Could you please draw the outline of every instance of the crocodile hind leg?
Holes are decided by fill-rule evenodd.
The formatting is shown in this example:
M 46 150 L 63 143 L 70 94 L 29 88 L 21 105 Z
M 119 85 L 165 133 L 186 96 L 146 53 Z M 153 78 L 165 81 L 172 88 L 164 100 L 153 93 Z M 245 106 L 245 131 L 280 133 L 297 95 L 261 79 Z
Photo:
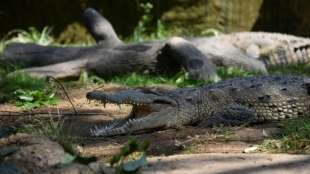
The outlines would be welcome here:
M 236 104 L 232 104 L 221 109 L 202 121 L 202 122 L 198 124 L 198 126 L 203 127 L 213 127 L 222 125 L 225 126 L 238 126 L 240 125 L 253 123 L 257 121 L 256 117 L 255 112 L 254 110 L 248 107 L 241 105 Z

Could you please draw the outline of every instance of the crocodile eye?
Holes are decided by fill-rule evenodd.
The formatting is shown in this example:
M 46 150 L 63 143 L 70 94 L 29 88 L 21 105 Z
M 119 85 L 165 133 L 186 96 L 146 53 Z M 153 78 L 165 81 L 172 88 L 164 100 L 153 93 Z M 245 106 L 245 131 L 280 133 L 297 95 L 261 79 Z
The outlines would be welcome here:
M 258 97 L 258 100 L 262 102 L 269 102 L 271 98 L 271 96 L 269 95 L 266 95 Z
M 160 104 L 172 104 L 172 103 L 166 100 L 156 99 L 158 100 L 154 100 L 153 103 Z
M 185 100 L 189 102 L 193 100 L 192 98 L 186 98 Z
M 310 95 L 310 83 L 305 83 L 301 85 L 301 86 L 307 90 L 307 94 Z

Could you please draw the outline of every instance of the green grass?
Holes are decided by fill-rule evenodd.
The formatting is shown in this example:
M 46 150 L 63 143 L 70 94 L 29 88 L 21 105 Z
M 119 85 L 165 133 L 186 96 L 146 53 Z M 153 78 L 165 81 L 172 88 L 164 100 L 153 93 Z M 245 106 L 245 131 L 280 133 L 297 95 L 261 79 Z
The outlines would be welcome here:
M 57 98 L 55 95 L 55 89 L 48 84 L 45 80 L 37 78 L 32 77 L 26 74 L 20 73 L 16 73 L 7 75 L 8 71 L 2 69 L 2 73 L 0 73 L 0 103 L 9 102 L 14 104 L 27 110 L 37 108 L 43 106 L 56 104 Z
M 1 77 L 0 82 L 0 102 L 3 102 L 11 100 L 15 97 L 14 92 L 17 90 L 41 90 L 45 88 L 46 84 L 47 83 L 43 80 L 31 77 L 29 75 L 25 74 L 17 73 L 17 74 L 6 76 L 5 75 Z
M 28 30 L 16 29 L 9 32 L 5 37 L 0 40 L 0 53 L 1 53 L 7 44 L 12 42 L 29 43 L 35 43 L 41 45 L 50 45 L 54 40 L 52 36 L 51 37 L 52 28 L 48 27 L 45 27 L 41 30 L 43 31 L 38 31 L 37 29 L 33 27 L 29 27 Z
M 15 91 L 14 92 L 15 97 L 16 96 L 14 101 L 16 106 L 21 107 L 25 110 L 29 110 L 43 106 L 56 105 L 57 101 L 57 99 L 55 96 L 55 92 L 54 92 L 51 91 L 46 88 L 42 90 L 25 90 L 19 89 Z
M 154 18 L 151 13 L 154 7 L 152 3 L 148 2 L 144 3 L 139 3 L 139 7 L 143 14 L 138 22 L 138 23 L 134 30 L 132 35 L 125 39 L 126 42 L 140 42 L 148 40 L 164 39 L 168 37 L 168 32 L 167 27 L 159 18 L 156 22 L 156 26 L 152 26 L 152 22 Z
M 45 119 L 35 119 L 34 117 L 31 123 L 26 124 L 21 127 L 17 128 L 17 132 L 30 134 L 38 136 L 42 136 L 47 137 L 54 141 L 58 142 L 64 149 L 66 153 L 65 159 L 60 163 L 56 166 L 62 167 L 61 166 L 70 164 L 74 162 L 78 162 L 80 163 L 87 164 L 96 160 L 96 158 L 95 157 L 91 157 L 81 156 L 81 155 L 78 151 L 78 143 L 77 139 L 67 132 L 65 128 L 65 120 L 60 117 L 56 118 L 52 117 L 51 118 Z
M 294 65 L 280 66 L 275 66 L 268 68 L 269 73 L 272 74 L 279 74 L 296 75 L 303 75 L 310 76 L 310 64 L 292 64 Z
M 77 83 L 81 85 L 86 85 L 90 83 L 98 83 L 100 84 L 109 82 L 123 85 L 131 87 L 140 87 L 153 86 L 161 84 L 166 84 L 178 87 L 191 87 L 200 86 L 207 83 L 215 83 L 212 81 L 206 82 L 197 80 L 193 80 L 188 78 L 188 72 L 182 71 L 177 74 L 172 76 L 164 75 L 156 75 L 148 74 L 130 73 L 130 74 L 114 76 L 106 79 L 103 79 L 99 77 L 94 75 L 90 75 L 86 72 L 82 72 L 80 77 Z M 248 71 L 241 68 L 231 67 L 228 68 L 224 67 L 217 68 L 217 73 L 222 80 L 234 78 L 239 77 L 247 77 L 261 75 L 260 73 L 252 71 Z M 280 74 L 305 75 L 310 75 L 310 65 L 292 65 L 284 67 L 273 67 L 269 70 L 271 75 Z
M 160 84 L 167 84 L 179 87 L 191 87 L 200 86 L 206 83 L 215 83 L 212 81 L 206 82 L 202 81 L 189 79 L 188 75 L 189 74 L 184 71 L 172 76 L 154 75 L 145 75 L 133 73 L 131 74 L 121 76 L 117 76 L 113 77 L 109 80 L 107 81 L 114 83 L 120 84 L 133 87 L 142 86 L 152 86 Z M 237 77 L 244 77 L 257 75 L 259 73 L 246 71 L 240 68 L 234 68 L 230 67 L 232 68 L 218 68 L 217 71 L 218 75 L 223 79 L 227 79 Z
M 10 73 L 16 70 L 21 68 L 16 65 L 12 65 L 7 62 L 0 62 L 0 103 L 9 102 L 14 103 L 14 104 L 27 110 L 47 105 L 51 105 L 56 103 L 56 99 L 55 94 L 53 89 L 48 87 L 47 83 L 44 80 L 32 77 L 26 74 L 20 73 Z M 28 30 L 23 30 L 19 29 L 13 30 L 6 35 L 0 42 L 0 53 L 2 52 L 6 45 L 12 42 L 18 42 L 25 43 L 30 42 L 42 45 L 49 45 L 53 42 L 53 38 L 51 36 L 51 31 L 52 31 L 50 27 L 44 27 L 42 31 L 39 31 L 31 26 Z
M 305 118 L 303 119 L 291 120 L 283 121 L 282 126 L 283 130 L 280 136 L 274 137 L 273 139 L 269 139 L 264 141 L 260 148 L 263 151 L 275 152 L 296 153 L 310 153 L 310 120 L 309 118 Z
M 188 79 L 186 73 L 182 72 L 174 76 L 168 77 L 170 76 L 156 75 L 145 75 L 134 73 L 129 74 L 121 76 L 117 76 L 110 78 L 112 79 L 107 80 L 107 82 L 110 82 L 128 86 L 133 87 L 144 86 L 152 86 L 162 84 L 166 84 L 175 86 L 180 87 L 185 87 L 196 86 L 200 85 L 205 82 L 199 81 L 197 81 Z

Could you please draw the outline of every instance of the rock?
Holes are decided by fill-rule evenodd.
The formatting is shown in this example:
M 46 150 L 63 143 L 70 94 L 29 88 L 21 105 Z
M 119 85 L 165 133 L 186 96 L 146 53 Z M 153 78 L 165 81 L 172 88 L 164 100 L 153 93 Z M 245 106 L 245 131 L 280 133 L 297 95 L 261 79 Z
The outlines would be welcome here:
M 242 152 L 247 153 L 253 153 L 258 151 L 259 150 L 258 146 L 251 146 L 253 147 L 249 147 L 243 150 L 245 151 Z
M 89 168 L 87 166 L 75 163 L 72 164 L 64 167 L 57 169 L 59 168 L 52 169 L 46 172 L 42 173 L 43 174 L 92 174 L 96 173 Z
M 112 174 L 116 173 L 115 172 L 115 170 L 109 166 L 109 165 L 99 161 L 98 162 L 94 162 L 89 164 L 88 166 L 94 171 L 97 173 Z
M 61 162 L 64 158 L 65 153 L 63 148 L 57 143 L 52 141 L 45 137 L 36 137 L 32 135 L 17 133 L 19 134 L 12 135 L 7 138 L 0 139 L 0 154 L 3 154 L 3 161 L 7 165 L 12 166 L 12 170 L 16 166 L 16 170 L 31 174 L 40 172 L 44 171 L 53 166 Z M 1 167 L 0 173 L 5 173 Z

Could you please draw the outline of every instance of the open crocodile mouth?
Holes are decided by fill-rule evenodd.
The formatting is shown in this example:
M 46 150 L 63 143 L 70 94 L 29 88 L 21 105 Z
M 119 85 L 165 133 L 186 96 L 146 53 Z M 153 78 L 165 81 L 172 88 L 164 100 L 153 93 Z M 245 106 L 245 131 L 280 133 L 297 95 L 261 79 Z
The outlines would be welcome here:
M 106 104 L 113 104 L 118 105 L 121 109 L 121 105 L 128 105 L 132 107 L 131 111 L 130 115 L 129 113 L 130 118 L 135 118 L 142 117 L 154 112 L 160 111 L 163 107 L 163 106 L 167 106 L 174 105 L 174 101 L 167 97 L 158 95 L 159 94 L 153 93 L 147 93 L 135 90 L 126 90 L 114 94 L 110 94 L 99 91 L 94 91 L 87 93 L 86 97 L 89 101 L 93 101 L 100 102 L 105 108 Z
M 126 90 L 118 92 L 111 94 L 100 91 L 94 91 L 87 93 L 86 98 L 90 101 L 94 100 L 94 101 L 102 103 L 104 107 L 107 104 L 115 104 L 120 106 L 124 104 L 132 106 L 131 112 L 126 118 L 113 120 L 104 127 L 99 128 L 95 127 L 95 128 L 91 130 L 91 135 L 96 136 L 110 136 L 116 134 L 123 134 L 131 128 L 134 127 L 140 127 L 139 124 L 149 119 L 155 115 L 162 115 L 167 109 L 176 107 L 177 105 L 176 101 L 170 97 L 162 93 L 154 91 L 148 90 L 138 89 L 133 90 Z

